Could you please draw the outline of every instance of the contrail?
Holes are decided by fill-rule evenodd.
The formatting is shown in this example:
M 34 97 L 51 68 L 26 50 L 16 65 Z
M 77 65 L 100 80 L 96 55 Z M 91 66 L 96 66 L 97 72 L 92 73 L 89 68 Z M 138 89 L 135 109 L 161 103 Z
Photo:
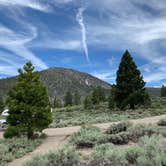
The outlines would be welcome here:
M 86 35 L 86 26 L 85 28 L 83 13 L 85 9 L 83 8 L 79 8 L 78 11 L 76 18 L 76 19 L 78 22 L 81 28 L 82 34 L 82 42 L 84 49 L 85 55 L 88 62 L 90 62 L 89 57 L 88 49 Z

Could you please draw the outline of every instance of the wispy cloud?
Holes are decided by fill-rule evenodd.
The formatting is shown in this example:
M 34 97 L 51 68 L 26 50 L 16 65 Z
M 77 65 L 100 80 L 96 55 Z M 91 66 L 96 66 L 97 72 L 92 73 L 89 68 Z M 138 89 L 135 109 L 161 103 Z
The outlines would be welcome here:
M 18 6 L 31 8 L 35 10 L 44 11 L 48 11 L 48 7 L 46 3 L 45 5 L 41 3 L 39 2 L 41 1 L 33 0 L 0 0 L 0 5 L 7 6 Z
M 18 56 L 14 56 L 10 53 L 8 53 L 4 51 L 0 51 L 0 75 L 3 76 L 9 76 L 13 75 L 12 76 L 17 74 L 17 69 L 21 67 L 23 64 L 24 63 L 23 60 L 21 60 Z
M 110 0 L 105 0 L 101 2 L 96 0 L 89 1 L 89 11 L 91 9 L 99 14 L 101 19 L 99 24 L 98 18 L 93 16 L 89 16 L 87 23 L 89 42 L 90 47 L 101 48 L 105 48 L 116 51 L 123 51 L 127 49 L 131 50 L 137 57 L 145 60 L 150 67 L 148 73 L 140 66 L 143 72 L 145 79 L 148 83 L 153 82 L 157 82 L 163 80 L 166 76 L 165 72 L 166 68 L 164 63 L 166 59 L 166 56 L 164 52 L 166 52 L 165 46 L 166 38 L 166 11 L 166 7 L 162 0 L 157 1 L 153 0 L 151 2 L 135 0 L 124 1 L 120 0 L 116 0 L 108 1 Z M 154 66 L 158 66 L 156 67 L 154 71 Z M 122 10 L 124 12 L 118 12 Z
M 46 49 L 78 51 L 83 50 L 88 62 L 89 60 L 89 52 L 88 48 L 97 52 L 99 50 L 109 50 L 111 55 L 116 51 L 123 53 L 124 49 L 129 49 L 134 57 L 142 60 L 144 65 L 139 66 L 143 74 L 146 81 L 150 83 L 161 82 L 166 78 L 166 64 L 165 66 L 166 56 L 166 6 L 164 0 L 153 0 L 149 1 L 141 0 L 105 0 L 101 1 L 97 0 L 85 0 L 81 3 L 77 0 L 23 0 L 0 0 L 0 9 L 7 9 L 8 18 L 15 20 L 16 27 L 10 25 L 9 27 L 4 24 L 0 25 L 0 47 L 1 47 L 8 51 L 14 56 L 19 57 L 24 60 L 32 60 L 33 62 L 38 68 L 43 69 L 47 67 L 47 64 L 40 59 L 38 55 L 33 53 L 34 48 L 40 49 L 42 48 Z M 94 68 L 93 74 L 102 79 L 113 82 L 115 81 L 111 80 L 116 76 L 116 70 L 112 70 L 110 75 L 108 70 L 96 69 Z M 117 60 L 112 57 L 106 61 L 108 68 L 114 69 L 117 68 Z M 29 10 L 25 10 L 25 8 L 29 8 L 35 11 L 34 17 L 29 17 Z M 6 64 L 2 63 L 1 71 L 11 63 L 6 59 Z M 44 19 L 36 17 L 39 12 L 43 12 L 42 16 Z M 4 56 L 0 59 L 1 63 L 5 61 Z M 50 19 L 55 18 L 52 24 L 49 19 Z M 11 59 L 16 63 L 19 61 L 15 59 Z M 85 8 L 86 10 L 86 23 L 85 20 Z M 11 22 L 4 19 L 3 22 Z M 10 10 L 11 14 L 8 14 L 8 10 Z M 19 11 L 22 15 L 20 18 Z M 95 62 L 99 63 L 96 58 Z M 95 66 L 93 62 L 91 66 Z M 80 41 L 80 34 L 82 35 Z M 58 12 L 62 12 L 59 15 Z M 75 11 L 77 15 L 75 16 Z
M 84 50 L 85 55 L 88 62 L 90 62 L 89 57 L 89 55 L 87 43 L 86 30 L 84 22 L 83 12 L 86 10 L 83 8 L 79 8 L 76 18 L 76 19 L 78 22 L 81 28 L 82 34 L 82 42 Z
M 29 44 L 28 47 L 42 48 L 53 49 L 67 50 L 72 50 L 76 51 L 77 50 L 79 51 L 81 46 L 81 42 L 77 40 L 68 39 L 64 40 L 56 39 L 52 40 L 52 38 L 46 38 L 41 41 L 39 41 Z
M 30 25 L 27 25 L 28 30 L 29 30 L 27 34 L 19 34 L 1 25 L 0 28 L 0 37 L 1 35 L 0 42 L 0 47 L 4 48 L 9 51 L 12 52 L 16 55 L 14 56 L 19 56 L 23 58 L 23 59 L 30 60 L 34 63 L 34 65 L 40 69 L 44 69 L 47 68 L 47 65 L 43 62 L 26 47 L 26 44 L 31 41 L 37 36 L 37 32 L 36 28 Z
M 96 72 L 92 72 L 91 74 L 96 77 L 102 80 L 110 82 L 114 82 L 116 77 L 115 75 L 115 71 L 109 72 L 111 71 L 99 71 L 101 72 L 94 71 Z

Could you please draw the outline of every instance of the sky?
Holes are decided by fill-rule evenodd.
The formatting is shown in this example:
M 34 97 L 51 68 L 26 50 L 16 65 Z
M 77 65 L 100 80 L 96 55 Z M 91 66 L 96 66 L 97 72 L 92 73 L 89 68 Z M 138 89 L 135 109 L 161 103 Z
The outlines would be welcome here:
M 4 78 L 17 75 L 17 69 L 23 66 L 30 59 L 38 71 L 53 67 L 61 67 L 70 68 L 89 73 L 101 79 L 110 83 L 115 83 L 117 69 L 124 51 L 128 49 L 147 83 L 146 86 L 160 86 L 166 83 L 166 4 L 165 0 L 90 0 L 0 0 L 0 78 Z

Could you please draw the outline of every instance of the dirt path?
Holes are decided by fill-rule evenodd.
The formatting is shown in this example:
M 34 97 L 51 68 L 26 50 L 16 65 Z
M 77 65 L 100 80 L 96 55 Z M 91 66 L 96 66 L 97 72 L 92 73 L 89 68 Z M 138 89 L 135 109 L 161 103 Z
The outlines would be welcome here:
M 48 136 L 46 140 L 44 141 L 42 145 L 41 145 L 32 152 L 28 154 L 21 158 L 17 159 L 10 163 L 9 162 L 9 166 L 22 166 L 23 163 L 27 160 L 31 159 L 32 156 L 36 154 L 41 153 L 39 154 L 45 153 L 51 150 L 56 150 L 66 143 L 67 142 L 67 138 L 75 132 L 77 132 L 80 128 L 80 126 L 75 126 L 75 127 L 57 128 L 49 128 L 43 131 L 48 135 Z M 157 116 L 140 119 L 128 120 L 134 123 L 155 123 L 159 121 L 161 119 L 166 118 L 166 115 L 160 115 L 162 116 Z M 112 123 L 105 123 L 101 124 L 97 124 L 95 125 L 103 130 L 107 129 Z M 1 138 L 1 134 L 2 134 L 1 132 L 0 136 Z M 118 123 L 117 121 L 116 123 Z

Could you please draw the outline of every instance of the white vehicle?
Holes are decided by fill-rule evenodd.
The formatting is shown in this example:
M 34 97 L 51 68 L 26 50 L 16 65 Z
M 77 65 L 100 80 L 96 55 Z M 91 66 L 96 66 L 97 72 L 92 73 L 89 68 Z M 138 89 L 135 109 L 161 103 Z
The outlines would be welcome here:
M 1 115 L 4 116 L 8 116 L 10 114 L 8 112 L 10 111 L 7 109 L 5 109 L 2 113 Z
M 0 124 L 3 125 L 7 124 L 6 120 L 4 119 L 0 119 Z

